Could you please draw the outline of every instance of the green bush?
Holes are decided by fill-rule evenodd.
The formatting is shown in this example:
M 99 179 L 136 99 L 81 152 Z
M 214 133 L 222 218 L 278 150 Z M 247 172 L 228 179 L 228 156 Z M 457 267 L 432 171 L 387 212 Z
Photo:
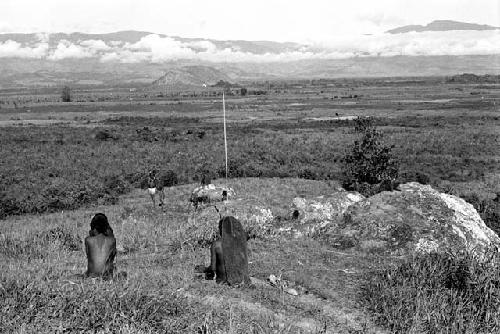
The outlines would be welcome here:
M 383 138 L 383 134 L 376 129 L 369 118 L 358 118 L 355 122 L 354 129 L 359 138 L 354 143 L 350 150 L 344 156 L 342 162 L 342 186 L 348 190 L 353 190 L 358 191 L 364 195 L 369 196 L 381 191 L 393 189 L 398 175 L 398 162 L 391 151 L 393 147 L 384 143 Z

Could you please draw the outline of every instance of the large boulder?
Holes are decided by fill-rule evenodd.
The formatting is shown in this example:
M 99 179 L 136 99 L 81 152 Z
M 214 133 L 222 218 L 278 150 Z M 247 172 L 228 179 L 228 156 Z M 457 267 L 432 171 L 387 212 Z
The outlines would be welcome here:
M 430 186 L 413 182 L 398 186 L 400 191 L 382 192 L 352 205 L 347 209 L 341 224 L 335 228 L 329 229 L 325 236 L 333 245 L 347 248 L 353 246 L 366 251 L 384 252 L 403 255 L 412 252 L 474 251 L 480 253 L 489 248 L 500 248 L 500 239 L 492 230 L 487 227 L 473 206 L 458 197 L 438 192 Z
M 311 236 L 319 233 L 326 228 L 335 228 L 342 219 L 344 212 L 352 205 L 364 199 L 364 196 L 356 192 L 351 192 L 340 190 L 329 195 L 310 198 L 297 197 L 293 199 L 289 215 L 284 220 L 277 222 L 277 227 L 280 232 L 288 232 L 294 237 Z

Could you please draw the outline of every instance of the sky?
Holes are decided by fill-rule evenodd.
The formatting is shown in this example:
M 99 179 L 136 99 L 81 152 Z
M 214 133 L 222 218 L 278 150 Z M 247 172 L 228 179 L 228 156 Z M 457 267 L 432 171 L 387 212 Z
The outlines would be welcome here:
M 496 26 L 500 26 L 500 0 L 309 0 L 305 1 L 275 0 L 258 0 L 246 1 L 224 0 L 35 0 L 0 0 L 0 33 L 13 32 L 76 32 L 103 33 L 124 30 L 138 30 L 175 36 L 221 39 L 291 41 L 305 43 L 323 43 L 334 40 L 367 34 L 381 34 L 385 31 L 402 25 L 415 24 L 424 25 L 438 19 L 445 19 Z

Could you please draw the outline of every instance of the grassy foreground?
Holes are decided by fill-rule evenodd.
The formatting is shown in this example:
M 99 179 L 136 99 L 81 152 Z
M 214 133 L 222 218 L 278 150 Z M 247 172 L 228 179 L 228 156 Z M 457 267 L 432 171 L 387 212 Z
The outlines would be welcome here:
M 255 286 L 235 289 L 198 278 L 194 272 L 195 265 L 209 263 L 209 250 L 204 241 L 216 227 L 198 223 L 188 203 L 189 194 L 196 185 L 192 184 L 166 189 L 167 204 L 165 211 L 153 207 L 145 191 L 137 189 L 121 198 L 119 204 L 34 216 L 13 216 L 0 223 L 0 332 L 5 333 L 341 333 L 496 333 L 500 328 L 500 297 L 499 254 L 493 252 L 489 261 L 480 263 L 464 254 L 402 258 L 361 253 L 351 250 L 337 249 L 315 238 L 292 239 L 282 236 L 260 234 L 249 242 L 249 268 Z M 228 180 L 225 184 L 234 189 L 238 197 L 270 207 L 274 214 L 284 214 L 295 196 L 317 196 L 331 193 L 339 185 L 334 182 L 297 179 L 279 179 L 248 178 Z M 117 270 L 127 272 L 129 277 L 106 281 L 79 278 L 85 269 L 86 261 L 82 241 L 88 232 L 90 219 L 97 212 L 104 212 L 109 218 L 118 240 Z M 287 286 L 273 287 L 265 281 L 272 273 L 287 282 Z M 293 296 L 283 292 L 288 286 L 297 290 L 299 295 Z
M 36 333 L 80 332 L 119 333 L 360 333 L 379 331 L 356 302 L 357 287 L 362 272 L 374 267 L 374 259 L 364 258 L 354 253 L 335 250 L 313 239 L 291 240 L 284 238 L 257 238 L 249 242 L 249 269 L 256 282 L 255 287 L 236 289 L 195 278 L 194 269 L 195 265 L 209 262 L 209 249 L 188 241 L 205 232 L 193 227 L 192 210 L 188 205 L 188 196 L 195 185 L 186 185 L 167 189 L 167 204 L 165 212 L 152 206 L 144 190 L 136 190 L 123 197 L 117 205 L 95 207 L 36 216 L 16 216 L 0 222 L 0 322 L 4 333 Z M 90 219 L 97 211 L 106 213 L 115 232 L 120 250 L 117 259 L 118 271 L 126 271 L 129 277 L 109 282 L 89 279 L 83 280 L 77 276 L 85 270 L 86 261 L 81 241 L 88 232 Z M 294 179 L 250 179 L 228 180 L 228 184 L 243 198 L 257 198 L 279 211 L 283 211 L 295 196 L 313 196 L 327 193 L 337 187 L 335 183 Z M 280 276 L 301 293 L 298 297 L 286 294 L 282 289 L 270 286 L 265 281 L 270 274 Z

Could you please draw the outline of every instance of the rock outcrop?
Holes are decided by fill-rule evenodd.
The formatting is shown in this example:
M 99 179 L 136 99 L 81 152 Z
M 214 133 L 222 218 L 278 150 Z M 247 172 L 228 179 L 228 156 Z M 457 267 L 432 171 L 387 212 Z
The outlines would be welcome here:
M 221 217 L 228 216 L 233 216 L 240 221 L 250 238 L 255 237 L 264 237 L 273 234 L 273 225 L 274 216 L 270 209 L 255 200 L 249 199 L 235 199 L 217 203 L 211 203 L 214 205 L 206 205 L 192 212 L 188 220 L 187 235 L 190 239 L 190 243 L 202 245 L 207 245 L 218 236 L 218 223 Z
M 354 247 L 367 251 L 385 252 L 393 254 L 405 254 L 413 252 L 433 252 L 466 250 L 481 253 L 488 248 L 500 248 L 500 239 L 492 230 L 487 227 L 473 206 L 458 197 L 438 192 L 430 186 L 413 182 L 398 186 L 400 191 L 382 192 L 352 205 L 347 209 L 341 224 L 337 227 L 328 230 L 325 236 L 333 245 L 347 248 Z
M 234 190 L 228 187 L 222 186 L 217 186 L 213 184 L 209 184 L 207 185 L 201 186 L 194 189 L 190 197 L 190 202 L 196 207 L 201 204 L 205 204 L 219 202 L 226 200 L 234 196 L 235 194 Z
M 364 196 L 356 192 L 350 192 L 341 190 L 326 196 L 320 196 L 312 198 L 307 198 L 297 197 L 293 199 L 289 217 L 286 219 L 277 223 L 283 225 L 277 228 L 281 232 L 289 232 L 293 237 L 311 236 L 316 234 L 326 228 L 335 228 L 341 220 L 345 211 L 353 204 L 364 199 Z

